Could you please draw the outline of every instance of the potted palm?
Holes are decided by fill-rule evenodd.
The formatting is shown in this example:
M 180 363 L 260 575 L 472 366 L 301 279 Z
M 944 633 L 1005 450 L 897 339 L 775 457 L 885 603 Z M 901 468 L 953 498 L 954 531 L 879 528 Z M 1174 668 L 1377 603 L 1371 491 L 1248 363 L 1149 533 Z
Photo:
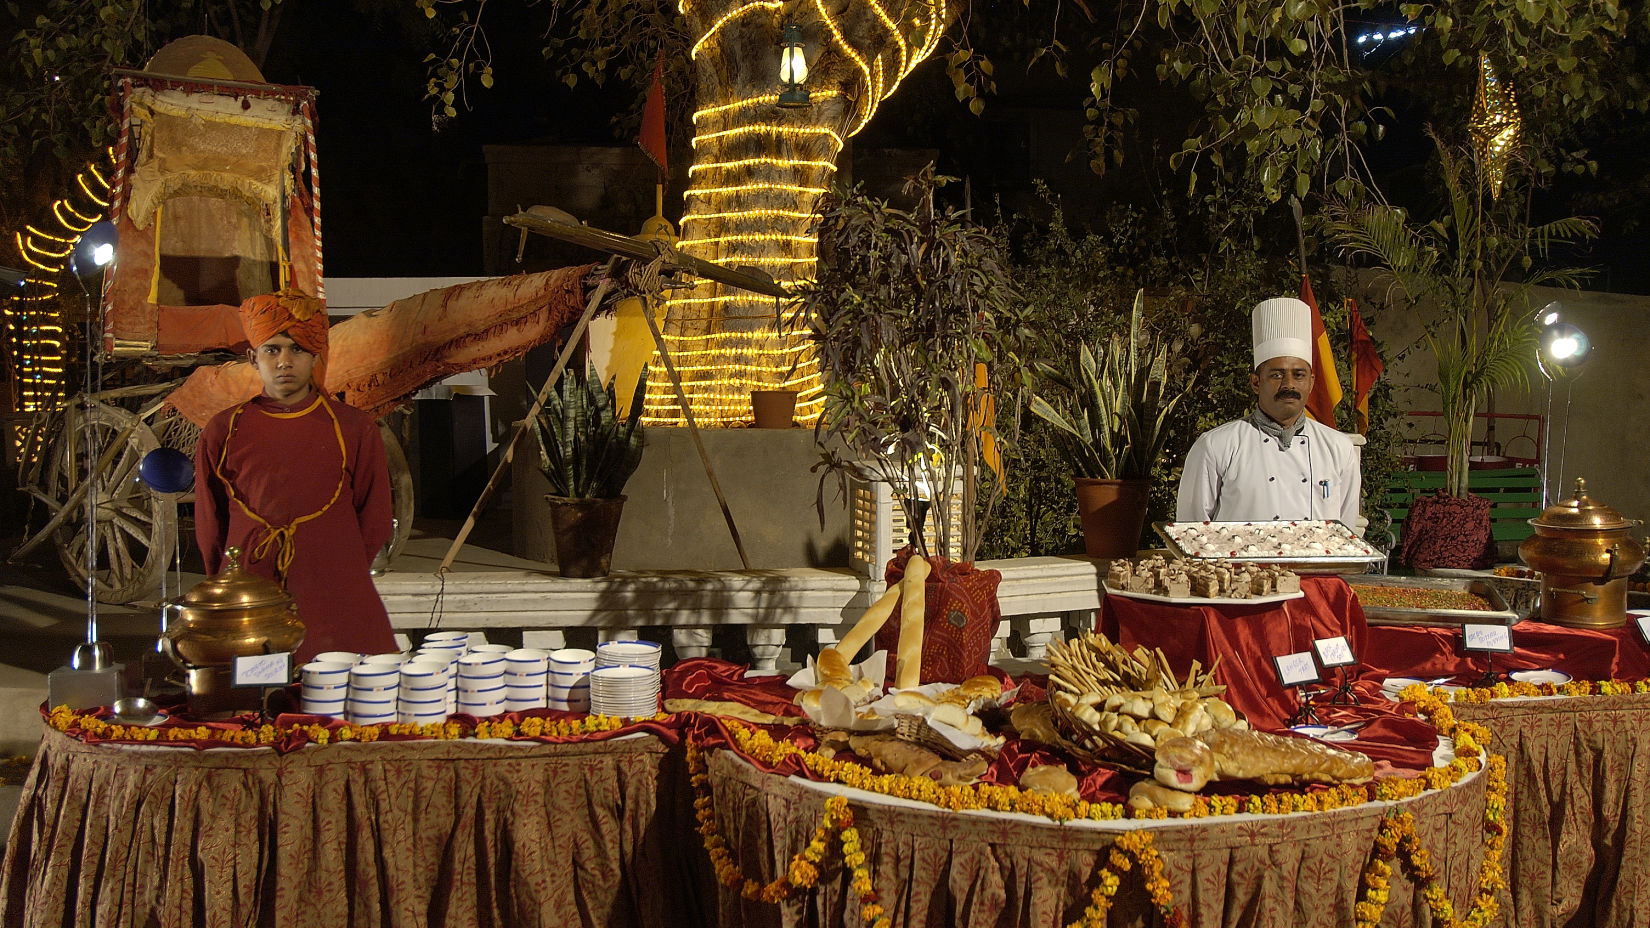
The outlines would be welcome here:
M 564 577 L 593 577 L 607 575 L 625 497 L 622 489 L 639 464 L 644 442 L 640 424 L 647 378 L 645 365 L 637 382 L 627 417 L 618 416 L 613 382 L 603 385 L 593 366 L 562 377 L 531 424 L 540 448 L 540 467 L 553 491 L 547 495 L 558 568 Z
M 1147 323 L 1145 290 L 1136 292 L 1127 333 L 1114 333 L 1102 354 L 1082 343 L 1071 362 L 1064 366 L 1038 365 L 1044 379 L 1056 389 L 1032 396 L 1030 411 L 1056 428 L 1062 455 L 1072 469 L 1087 554 L 1092 557 L 1121 557 L 1133 555 L 1138 548 L 1147 509 L 1151 474 L 1165 447 L 1176 410 L 1198 385 L 1199 373 L 1185 353 L 1186 341 L 1167 335 Z
M 1421 336 L 1437 362 L 1437 387 L 1446 429 L 1446 486 L 1436 498 L 1417 500 L 1405 522 L 1399 560 L 1410 566 L 1466 568 L 1487 566 L 1494 556 L 1488 501 L 1468 493 L 1471 442 L 1476 411 L 1498 388 L 1526 387 L 1539 333 L 1530 306 L 1530 288 L 1540 285 L 1577 286 L 1587 273 L 1580 268 L 1536 266 L 1554 247 L 1590 239 L 1598 233 L 1594 222 L 1576 216 L 1534 226 L 1528 222 L 1527 191 L 1518 189 L 1510 175 L 1500 198 L 1484 192 L 1476 159 L 1449 146 L 1436 136 L 1445 209 L 1432 220 L 1413 219 L 1405 209 L 1378 202 L 1336 208 L 1328 230 L 1349 256 L 1372 260 L 1391 298 L 1415 311 L 1430 304 L 1438 316 Z
M 823 202 L 818 227 L 820 267 L 817 279 L 798 289 L 822 376 L 825 404 L 817 430 L 827 476 L 836 474 L 845 493 L 847 474 L 887 483 L 904 509 L 908 525 L 921 526 L 925 517 L 933 520 L 933 544 L 922 530 L 913 532 L 912 545 L 890 563 L 885 577 L 897 583 L 913 556 L 929 560 L 921 677 L 926 681 L 963 678 L 983 670 L 999 613 L 995 593 L 1000 574 L 972 567 L 985 522 L 1001 494 L 1004 449 L 1013 443 L 998 427 L 1017 423 L 1025 374 L 1021 353 L 1030 336 L 1025 324 L 1026 305 L 1011 277 L 1005 249 L 999 237 L 957 210 L 936 205 L 936 192 L 949 179 L 937 176 L 931 163 L 904 188 L 916 206 L 908 211 L 858 190 L 834 193 Z

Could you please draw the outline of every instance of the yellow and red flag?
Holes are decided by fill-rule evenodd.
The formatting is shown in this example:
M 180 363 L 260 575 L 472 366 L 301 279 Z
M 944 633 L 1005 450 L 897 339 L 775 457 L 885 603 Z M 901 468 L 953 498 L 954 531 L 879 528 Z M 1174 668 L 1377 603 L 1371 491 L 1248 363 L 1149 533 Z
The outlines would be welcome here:
M 1334 409 L 1343 396 L 1327 332 L 1307 276 L 1303 274 L 1300 299 L 1310 307 L 1312 323 L 1312 362 L 1314 377 L 1313 389 L 1306 400 L 1307 413 L 1314 419 L 1331 427 L 1335 427 Z
M 646 154 L 658 165 L 661 180 L 668 175 L 668 164 L 664 107 L 663 74 L 663 58 L 661 50 L 644 104 L 640 131 L 639 144 Z
M 1377 348 L 1364 323 L 1354 300 L 1347 298 L 1345 303 L 1348 314 L 1351 337 L 1350 350 L 1352 358 L 1352 384 L 1357 414 L 1357 429 L 1360 434 L 1367 434 L 1369 422 L 1369 397 L 1375 382 L 1385 370 Z

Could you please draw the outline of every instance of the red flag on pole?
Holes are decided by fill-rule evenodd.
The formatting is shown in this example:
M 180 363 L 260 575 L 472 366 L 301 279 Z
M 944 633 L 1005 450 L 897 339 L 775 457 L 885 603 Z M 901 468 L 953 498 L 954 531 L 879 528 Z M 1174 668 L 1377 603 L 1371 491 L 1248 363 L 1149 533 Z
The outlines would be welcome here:
M 1334 409 L 1344 395 L 1338 378 L 1327 332 L 1307 276 L 1303 274 L 1300 299 L 1310 307 L 1312 320 L 1312 362 L 1314 377 L 1314 386 L 1306 402 L 1307 413 L 1314 419 L 1333 428 L 1335 424 Z
M 668 173 L 668 165 L 664 108 L 663 75 L 663 58 L 661 50 L 644 104 L 639 141 L 640 147 L 658 166 L 662 180 Z
M 1360 434 L 1367 434 L 1369 422 L 1369 397 L 1375 382 L 1384 371 L 1384 364 L 1353 300 L 1348 298 L 1345 303 L 1348 314 L 1351 337 L 1350 351 L 1352 357 L 1353 389 L 1357 414 L 1357 427 Z

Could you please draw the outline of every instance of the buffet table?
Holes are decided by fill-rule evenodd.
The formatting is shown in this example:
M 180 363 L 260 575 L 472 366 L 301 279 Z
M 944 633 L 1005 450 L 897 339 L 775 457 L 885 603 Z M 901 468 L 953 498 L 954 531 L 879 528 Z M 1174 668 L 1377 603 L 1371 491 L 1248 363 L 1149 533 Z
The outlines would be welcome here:
M 180 926 L 423 926 L 428 925 L 651 926 L 708 924 L 710 872 L 693 830 L 692 805 L 679 753 L 650 734 L 617 741 L 554 744 L 467 739 L 314 745 L 284 754 L 267 748 L 193 748 L 84 743 L 48 727 L 11 832 L 0 888 L 0 925 L 11 926 L 107 925 Z
M 1457 717 L 1487 725 L 1495 735 L 1491 748 L 1507 756 L 1513 840 L 1509 844 L 1508 874 L 1512 892 L 1512 910 L 1505 912 L 1505 924 L 1520 926 L 1595 926 L 1621 928 L 1650 924 L 1650 732 L 1650 695 L 1498 700 L 1452 707 Z
M 1120 834 L 1132 828 L 1150 828 L 1178 908 L 1191 926 L 1343 926 L 1353 924 L 1360 879 L 1381 821 L 1393 804 L 1377 802 L 1324 812 L 1284 815 L 1237 815 L 1211 819 L 1057 823 L 1002 813 L 957 813 L 848 790 L 879 899 L 897 926 L 1040 926 L 1069 924 L 1082 916 L 1099 867 Z M 828 796 L 844 788 L 784 778 L 759 770 L 731 752 L 719 752 L 708 762 L 721 833 L 734 849 L 745 876 L 771 880 L 808 842 Z M 1480 772 L 1451 787 L 1399 803 L 1414 815 L 1416 829 L 1458 911 L 1464 912 L 1476 886 L 1482 852 L 1486 776 Z M 803 899 L 778 906 L 746 900 L 726 888 L 720 896 L 721 925 L 786 926 L 859 924 L 857 899 L 841 867 L 822 871 L 819 887 Z M 1383 926 L 1430 925 L 1426 903 L 1395 867 Z M 1108 925 L 1153 924 L 1156 916 L 1135 875 L 1127 875 Z

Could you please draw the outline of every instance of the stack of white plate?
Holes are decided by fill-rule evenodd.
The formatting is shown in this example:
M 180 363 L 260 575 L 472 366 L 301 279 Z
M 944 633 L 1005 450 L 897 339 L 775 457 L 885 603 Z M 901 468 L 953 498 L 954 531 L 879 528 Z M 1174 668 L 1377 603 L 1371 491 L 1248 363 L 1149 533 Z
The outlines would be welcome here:
M 456 664 L 457 671 L 455 708 L 458 713 L 479 717 L 487 717 L 497 715 L 505 711 L 506 688 L 505 683 L 505 659 L 501 653 L 471 653 L 459 658 Z
M 446 662 L 414 660 L 402 665 L 400 669 L 397 711 L 399 722 L 423 725 L 444 722 L 449 714 L 448 703 L 453 671 Z
M 307 714 L 344 718 L 346 711 L 346 702 L 353 659 L 349 662 L 315 660 L 305 664 L 300 670 L 300 687 L 301 711 Z
M 592 651 L 581 649 L 560 649 L 549 654 L 548 665 L 548 707 L 557 710 L 586 713 L 590 711 L 589 675 L 595 668 L 596 655 Z
M 611 641 L 599 645 L 595 657 L 595 667 L 636 666 L 647 667 L 657 672 L 660 668 L 662 647 L 654 642 L 634 641 Z
M 627 666 L 597 667 L 590 673 L 589 696 L 590 711 L 596 714 L 624 718 L 634 718 L 652 716 L 658 712 L 660 689 L 660 675 L 657 669 L 641 666 Z
M 508 651 L 505 655 L 506 711 L 520 711 L 545 707 L 549 672 L 549 652 L 537 649 L 522 648 Z
M 356 663 L 349 673 L 346 714 L 350 722 L 358 724 L 384 724 L 396 722 L 400 671 L 399 663 L 372 662 L 369 657 Z

